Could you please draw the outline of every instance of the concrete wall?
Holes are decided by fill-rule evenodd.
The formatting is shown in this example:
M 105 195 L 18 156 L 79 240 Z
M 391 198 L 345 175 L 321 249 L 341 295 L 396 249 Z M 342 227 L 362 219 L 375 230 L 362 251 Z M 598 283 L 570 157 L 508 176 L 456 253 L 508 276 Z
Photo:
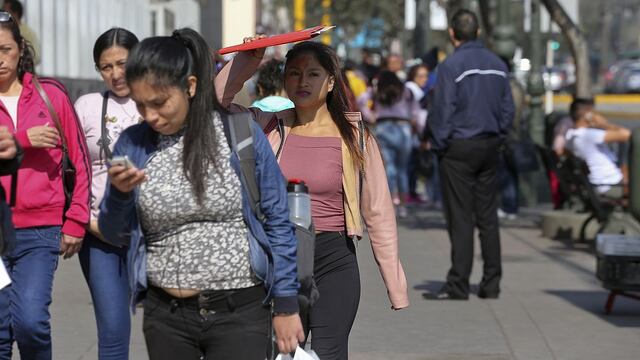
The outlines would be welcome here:
M 95 41 L 100 34 L 112 27 L 123 27 L 133 32 L 141 39 L 153 35 L 169 35 L 174 28 L 187 27 L 200 31 L 200 3 L 196 0 L 45 0 L 22 0 L 25 10 L 23 21 L 29 25 L 38 36 L 40 44 L 41 63 L 36 69 L 38 73 L 46 76 L 87 79 L 99 79 L 99 75 L 95 70 L 92 57 L 92 50 Z M 157 11 L 154 25 L 152 26 L 152 11 Z M 167 18 L 173 18 L 172 24 L 167 24 Z

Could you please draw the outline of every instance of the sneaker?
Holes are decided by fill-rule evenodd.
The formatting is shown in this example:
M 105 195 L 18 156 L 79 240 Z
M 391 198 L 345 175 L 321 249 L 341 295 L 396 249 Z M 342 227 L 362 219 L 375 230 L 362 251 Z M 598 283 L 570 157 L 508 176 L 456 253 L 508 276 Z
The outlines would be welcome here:
M 426 202 L 425 200 L 418 195 L 415 196 L 409 195 L 406 200 L 406 204 L 417 204 L 415 205 L 425 204 Z
M 517 214 L 513 213 L 508 213 L 499 208 L 497 211 L 497 214 L 499 219 L 512 220 L 516 220 L 517 218 Z
M 400 206 L 397 206 L 397 214 L 398 218 L 405 218 L 408 216 L 408 212 L 406 207 L 402 205 L 398 205 Z

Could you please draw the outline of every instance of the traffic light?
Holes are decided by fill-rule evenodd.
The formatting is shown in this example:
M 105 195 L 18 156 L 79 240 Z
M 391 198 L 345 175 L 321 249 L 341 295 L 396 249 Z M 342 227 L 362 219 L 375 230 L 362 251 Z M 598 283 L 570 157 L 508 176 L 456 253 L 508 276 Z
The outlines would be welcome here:
M 551 48 L 555 51 L 556 51 L 560 48 L 560 44 L 559 41 L 553 40 L 551 42 Z

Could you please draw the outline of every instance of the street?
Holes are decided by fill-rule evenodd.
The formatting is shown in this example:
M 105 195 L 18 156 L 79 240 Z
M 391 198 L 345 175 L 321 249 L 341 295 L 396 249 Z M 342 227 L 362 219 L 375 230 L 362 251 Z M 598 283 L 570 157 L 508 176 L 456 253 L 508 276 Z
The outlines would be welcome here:
M 539 212 L 527 211 L 516 220 L 503 224 L 502 231 L 504 277 L 500 300 L 482 300 L 473 295 L 469 301 L 440 302 L 423 300 L 421 294 L 426 290 L 437 291 L 449 267 L 449 244 L 441 213 L 422 209 L 412 209 L 409 218 L 402 221 L 399 228 L 401 257 L 408 280 L 411 306 L 407 309 L 395 312 L 390 309 L 385 290 L 367 240 L 362 240 L 357 248 L 362 281 L 362 295 L 358 316 L 351 335 L 350 352 L 352 360 L 444 360 L 489 359 L 496 360 L 565 359 L 569 360 L 636 359 L 640 351 L 640 303 L 622 298 L 617 300 L 612 314 L 607 316 L 602 313 L 607 294 L 595 277 L 595 259 L 588 245 L 569 244 L 542 238 L 537 223 Z M 54 302 L 51 308 L 55 359 L 97 359 L 97 339 L 90 298 L 76 258 L 60 262 L 54 289 Z M 131 359 L 147 359 L 141 328 L 142 315 L 140 310 L 134 318 L 131 353 Z M 477 284 L 481 275 L 481 260 L 477 254 L 471 283 Z

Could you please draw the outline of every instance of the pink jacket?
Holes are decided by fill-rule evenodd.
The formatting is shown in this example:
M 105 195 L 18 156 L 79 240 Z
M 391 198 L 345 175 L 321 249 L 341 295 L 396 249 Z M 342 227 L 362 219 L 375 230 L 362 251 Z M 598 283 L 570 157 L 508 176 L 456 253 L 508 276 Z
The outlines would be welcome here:
M 62 151 L 60 145 L 52 149 L 33 148 L 26 131 L 35 126 L 46 125 L 56 127 L 45 104 L 31 82 L 32 75 L 26 72 L 22 82 L 23 88 L 18 101 L 18 109 L 17 130 L 4 105 L 0 101 L 0 125 L 6 126 L 14 132 L 17 140 L 24 149 L 25 154 L 18 175 L 16 205 L 13 209 L 13 221 L 16 228 L 61 225 L 64 234 L 82 238 L 85 233 L 85 227 L 89 220 L 89 200 L 91 176 L 85 139 L 72 105 L 65 92 L 49 81 L 41 81 L 42 86 L 49 97 L 60 119 L 68 145 L 70 157 L 76 169 L 76 182 L 71 204 L 65 215 L 65 219 L 63 224 L 63 212 L 65 200 L 61 174 Z M 1 182 L 9 199 L 11 192 L 11 177 L 2 177 Z
M 409 303 L 407 292 L 407 284 L 404 272 L 399 259 L 397 228 L 394 209 L 389 191 L 382 157 L 374 137 L 367 136 L 365 144 L 365 174 L 361 193 L 359 187 L 359 172 L 354 166 L 349 152 L 343 142 L 343 180 L 345 219 L 348 235 L 360 238 L 363 233 L 362 218 L 367 228 L 373 252 L 386 287 L 392 306 L 397 309 L 407 307 Z M 230 108 L 234 112 L 248 110 L 238 105 L 231 103 L 232 99 L 258 67 L 260 60 L 240 52 L 232 61 L 223 68 L 215 79 L 218 98 L 224 107 Z M 250 108 L 257 120 L 263 128 L 275 117 L 283 120 L 285 125 L 285 142 L 296 116 L 295 109 L 290 109 L 275 113 L 264 112 L 255 108 Z M 267 136 L 275 153 L 281 141 L 278 130 L 268 132 Z M 348 113 L 348 118 L 355 123 L 360 120 L 360 113 Z M 354 123 L 354 129 L 358 128 Z

